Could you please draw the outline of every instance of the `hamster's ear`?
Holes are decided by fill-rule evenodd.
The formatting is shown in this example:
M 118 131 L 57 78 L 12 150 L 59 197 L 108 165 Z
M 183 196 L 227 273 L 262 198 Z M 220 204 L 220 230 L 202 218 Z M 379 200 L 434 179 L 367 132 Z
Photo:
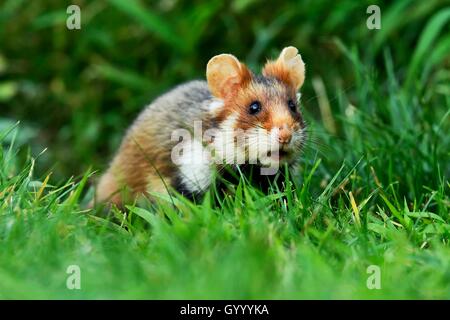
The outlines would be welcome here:
M 262 72 L 264 76 L 270 76 L 276 78 L 297 90 L 303 85 L 305 77 L 305 66 L 303 61 L 300 55 L 297 48 L 290 46 L 283 49 L 276 61 L 268 61 L 265 65 Z
M 231 94 L 250 81 L 252 76 L 250 70 L 234 56 L 230 54 L 220 54 L 210 59 L 207 65 L 206 75 L 209 88 L 214 96 L 223 99 L 230 94 Z

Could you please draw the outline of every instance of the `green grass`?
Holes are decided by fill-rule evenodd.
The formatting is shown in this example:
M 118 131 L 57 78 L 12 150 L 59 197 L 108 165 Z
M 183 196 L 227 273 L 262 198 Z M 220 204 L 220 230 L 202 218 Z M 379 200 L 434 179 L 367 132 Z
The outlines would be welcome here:
M 348 298 L 450 298 L 450 258 L 449 237 L 450 231 L 448 165 L 448 120 L 450 101 L 446 97 L 446 107 L 439 111 L 407 99 L 394 86 L 384 94 L 379 92 L 375 80 L 366 79 L 354 90 L 367 92 L 360 108 L 340 114 L 334 121 L 346 127 L 344 139 L 337 139 L 316 130 L 316 135 L 327 141 L 326 156 L 346 160 L 340 168 L 329 167 L 318 152 L 306 151 L 299 176 L 286 179 L 284 192 L 274 190 L 266 195 L 251 187 L 243 178 L 231 196 L 219 197 L 215 191 L 209 192 L 201 203 L 195 205 L 179 196 L 174 198 L 177 210 L 169 199 L 161 198 L 158 202 L 145 208 L 130 206 L 127 212 L 112 210 L 106 218 L 80 207 L 87 177 L 55 187 L 34 179 L 34 159 L 22 170 L 15 169 L 13 148 L 4 150 L 1 158 L 0 205 L 0 262 L 0 296 L 4 298 Z M 73 291 L 65 289 L 66 269 L 71 264 L 79 265 L 82 273 L 82 289 Z M 366 286 L 369 265 L 378 265 L 382 270 L 381 290 L 369 290 Z
M 361 7 L 344 0 L 338 8 L 317 0 L 307 8 L 281 1 L 276 19 L 267 25 L 264 6 L 256 1 L 234 1 L 229 9 L 214 1 L 191 12 L 183 3 L 163 19 L 163 9 L 147 11 L 140 1 L 131 1 L 129 7 L 117 0 L 101 3 L 85 8 L 92 24 L 79 35 L 61 32 L 60 8 L 49 0 L 46 11 L 37 2 L 22 8 L 20 1 L 6 1 L 0 13 L 0 37 L 7 40 L 0 49 L 0 107 L 3 111 L 0 123 L 0 298 L 307 298 L 418 299 L 450 298 L 450 145 L 449 44 L 448 31 L 449 11 L 438 2 L 412 5 L 410 1 L 399 1 L 393 6 L 382 6 L 382 30 L 370 34 L 364 29 L 366 15 L 351 21 Z M 159 199 L 156 203 L 111 210 L 106 215 L 84 208 L 92 196 L 93 171 L 103 168 L 118 143 L 118 138 L 144 103 L 175 83 L 202 75 L 203 61 L 212 54 L 233 49 L 253 67 L 261 65 L 267 52 L 274 52 L 286 42 L 299 46 L 309 69 L 303 93 L 302 109 L 309 124 L 309 139 L 300 170 L 287 177 L 283 189 L 264 194 L 242 179 L 232 194 L 221 198 L 213 188 L 200 203 L 192 203 L 180 196 Z M 66 289 L 67 267 L 74 264 L 81 268 L 81 290 Z M 367 268 L 373 264 L 381 268 L 381 290 L 367 289 Z M 28 30 L 29 21 L 19 17 L 11 24 L 8 19 L 21 9 L 25 17 L 37 15 Z M 18 34 L 20 30 L 36 39 L 22 43 L 21 37 L 7 37 L 1 33 Z M 124 16 L 131 20 L 132 37 L 120 22 Z M 176 48 L 178 55 L 162 56 L 158 49 Z M 197 33 L 189 35 L 180 30 L 195 23 Z M 23 54 L 34 52 L 33 63 L 26 63 Z M 207 27 L 212 20 L 216 22 L 218 10 L 224 13 L 212 29 Z M 221 30 L 227 29 L 220 45 L 215 42 Z M 69 57 L 58 65 L 55 57 Z M 303 21 L 302 28 L 294 28 L 299 18 Z M 251 48 L 244 47 L 245 39 L 251 39 Z M 139 45 L 149 39 L 148 49 Z M 243 20 L 254 28 L 243 28 Z M 39 54 L 49 47 L 50 55 Z

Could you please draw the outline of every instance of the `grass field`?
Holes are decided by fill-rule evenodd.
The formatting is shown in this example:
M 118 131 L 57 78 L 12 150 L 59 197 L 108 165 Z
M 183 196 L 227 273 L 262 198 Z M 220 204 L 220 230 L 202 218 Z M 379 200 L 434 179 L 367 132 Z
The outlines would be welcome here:
M 343 0 L 339 6 L 322 1 L 295 3 L 281 1 L 272 20 L 264 5 L 257 1 L 234 1 L 229 7 L 215 0 L 191 10 L 186 1 L 171 9 L 129 1 L 112 0 L 95 4 L 80 1 L 88 21 L 81 34 L 75 35 L 65 31 L 65 9 L 55 1 L 33 2 L 28 8 L 23 1 L 6 1 L 0 8 L 0 52 L 0 266 L 0 298 L 93 298 L 149 299 L 154 298 L 268 299 L 303 298 L 336 299 L 421 299 L 450 298 L 450 69 L 450 39 L 449 35 L 450 7 L 441 1 L 381 3 L 382 30 L 367 31 L 365 5 Z M 263 64 L 265 56 L 274 56 L 284 43 L 298 46 L 308 67 L 301 107 L 308 125 L 309 137 L 299 172 L 292 172 L 284 183 L 285 189 L 263 194 L 243 179 L 226 198 L 211 189 L 201 203 L 194 203 L 174 194 L 172 199 L 161 197 L 156 203 L 111 210 L 105 215 L 84 207 L 92 197 L 92 182 L 108 162 L 123 132 L 145 103 L 176 83 L 203 76 L 204 62 L 217 52 L 232 51 L 255 69 Z M 81 290 L 69 290 L 66 285 L 69 265 L 80 266 Z M 371 278 L 373 265 L 380 269 L 381 289 L 370 289 Z M 187 35 L 182 32 L 191 24 L 197 32 Z

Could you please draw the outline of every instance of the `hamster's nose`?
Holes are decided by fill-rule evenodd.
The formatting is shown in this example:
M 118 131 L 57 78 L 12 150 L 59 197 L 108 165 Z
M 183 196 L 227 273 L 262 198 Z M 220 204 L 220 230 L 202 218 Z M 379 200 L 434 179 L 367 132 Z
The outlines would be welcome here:
M 291 141 L 292 135 L 292 131 L 284 127 L 281 128 L 279 128 L 278 140 L 280 144 L 287 144 Z

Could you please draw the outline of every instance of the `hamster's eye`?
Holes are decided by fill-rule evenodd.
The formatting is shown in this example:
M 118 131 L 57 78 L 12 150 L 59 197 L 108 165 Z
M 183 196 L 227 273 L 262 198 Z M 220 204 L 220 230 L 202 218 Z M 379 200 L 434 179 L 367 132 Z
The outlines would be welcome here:
M 296 112 L 296 105 L 294 101 L 293 100 L 289 100 L 288 102 L 288 106 L 289 108 L 292 112 Z
M 259 113 L 261 110 L 261 103 L 259 101 L 255 101 L 251 103 L 249 107 L 249 113 L 253 115 Z

